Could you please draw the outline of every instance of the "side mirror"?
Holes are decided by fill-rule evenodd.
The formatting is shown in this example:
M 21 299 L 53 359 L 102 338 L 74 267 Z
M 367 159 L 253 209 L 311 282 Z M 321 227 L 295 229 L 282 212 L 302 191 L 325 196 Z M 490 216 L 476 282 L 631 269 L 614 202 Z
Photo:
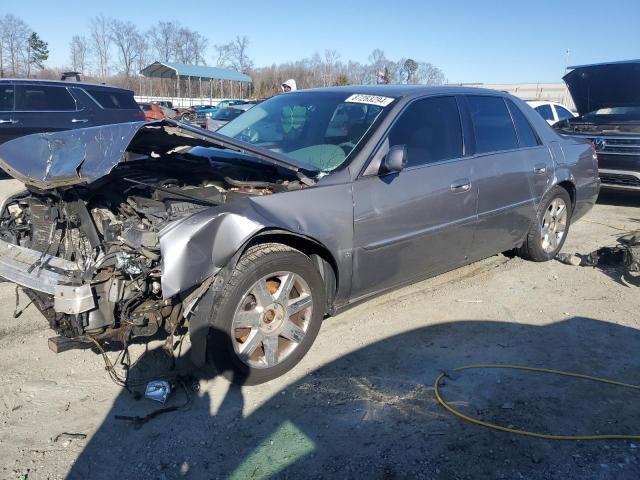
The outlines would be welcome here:
M 403 170 L 406 166 L 407 162 L 407 154 L 405 145 L 395 145 L 390 148 L 388 152 L 385 156 L 382 163 L 384 173 L 388 173 L 399 172 Z

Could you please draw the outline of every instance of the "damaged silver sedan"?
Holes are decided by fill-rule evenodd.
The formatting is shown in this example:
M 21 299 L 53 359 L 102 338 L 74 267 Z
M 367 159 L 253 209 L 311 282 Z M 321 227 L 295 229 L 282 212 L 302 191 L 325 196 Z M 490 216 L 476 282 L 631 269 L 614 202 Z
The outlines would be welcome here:
M 0 277 L 20 285 L 60 337 L 104 343 L 128 342 L 189 329 L 192 359 L 198 366 L 211 365 L 238 383 L 258 384 L 290 370 L 310 348 L 325 316 L 364 298 L 514 248 L 524 257 L 538 261 L 552 259 L 564 243 L 571 221 L 589 211 L 598 193 L 597 164 L 591 144 L 561 138 L 524 103 L 506 94 L 476 89 L 372 86 L 313 90 L 280 95 L 253 108 L 215 133 L 171 121 L 121 124 L 23 137 L 0 146 L 0 166 L 27 187 L 4 201 L 0 213 Z

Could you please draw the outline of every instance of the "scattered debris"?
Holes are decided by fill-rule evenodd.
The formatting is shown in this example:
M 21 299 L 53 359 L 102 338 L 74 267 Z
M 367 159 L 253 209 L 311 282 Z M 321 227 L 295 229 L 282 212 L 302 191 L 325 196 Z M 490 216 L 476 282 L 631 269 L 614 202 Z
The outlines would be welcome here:
M 168 397 L 171 392 L 171 386 L 168 381 L 162 380 L 154 380 L 156 381 L 151 381 L 147 384 L 145 392 L 145 398 L 158 402 L 164 405 Z
M 556 257 L 557 260 L 565 264 L 575 266 L 580 266 L 582 263 L 582 258 L 576 254 L 558 253 Z
M 568 265 L 577 266 L 606 267 L 624 267 L 627 273 L 632 276 L 638 277 L 640 273 L 640 232 L 634 232 L 623 236 L 618 239 L 620 245 L 603 247 L 586 255 L 559 253 L 556 257 L 557 260 Z

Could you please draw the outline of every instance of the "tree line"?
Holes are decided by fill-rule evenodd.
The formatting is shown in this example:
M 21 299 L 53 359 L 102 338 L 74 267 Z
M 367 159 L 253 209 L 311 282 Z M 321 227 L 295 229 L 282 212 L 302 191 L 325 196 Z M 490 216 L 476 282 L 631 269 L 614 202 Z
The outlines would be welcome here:
M 81 72 L 83 79 L 108 83 L 132 89 L 141 94 L 142 85 L 138 72 L 154 61 L 171 62 L 195 65 L 211 65 L 235 70 L 249 75 L 253 78 L 252 95 L 264 98 L 277 93 L 283 80 L 294 78 L 300 88 L 355 84 L 388 83 L 442 84 L 445 79 L 443 72 L 431 63 L 410 58 L 389 59 L 381 49 L 374 49 L 365 63 L 343 59 L 337 50 L 329 49 L 300 60 L 265 66 L 256 66 L 250 56 L 250 42 L 248 36 L 240 35 L 226 43 L 214 44 L 202 33 L 184 26 L 179 21 L 160 21 L 145 31 L 130 21 L 109 17 L 102 14 L 91 18 L 84 33 L 75 34 L 69 43 L 68 64 L 48 68 L 45 63 L 49 56 L 48 45 L 22 19 L 10 14 L 0 16 L 0 77 L 24 77 L 57 78 L 63 70 Z M 154 94 L 172 96 L 175 86 L 166 81 L 155 80 Z

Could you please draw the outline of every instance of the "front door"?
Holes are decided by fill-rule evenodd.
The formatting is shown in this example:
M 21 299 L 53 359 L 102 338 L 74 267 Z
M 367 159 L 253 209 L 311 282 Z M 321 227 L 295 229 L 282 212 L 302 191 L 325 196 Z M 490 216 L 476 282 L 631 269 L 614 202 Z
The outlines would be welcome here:
M 472 240 L 476 219 L 477 188 L 473 183 L 472 162 L 464 156 L 462 127 L 456 98 L 452 96 L 418 99 L 407 107 L 392 127 L 382 148 L 387 149 L 396 145 L 405 145 L 407 153 L 407 167 L 399 173 L 387 173 L 383 171 L 359 178 L 354 183 L 354 264 L 352 299 L 357 299 L 369 294 L 445 271 L 465 262 Z
M 16 89 L 16 97 L 14 119 L 18 122 L 15 126 L 19 136 L 43 132 L 51 132 L 79 128 L 84 122 L 78 123 L 76 102 L 66 87 L 32 84 L 17 84 Z

